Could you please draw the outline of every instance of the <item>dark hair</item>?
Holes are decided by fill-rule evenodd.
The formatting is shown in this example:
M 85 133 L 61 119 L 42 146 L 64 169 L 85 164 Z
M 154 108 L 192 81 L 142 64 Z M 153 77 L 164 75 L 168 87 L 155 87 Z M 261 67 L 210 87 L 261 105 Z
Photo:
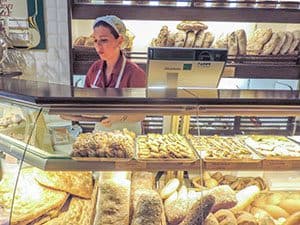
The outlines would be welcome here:
M 117 31 L 109 24 L 104 21 L 100 21 L 96 23 L 93 27 L 94 28 L 101 26 L 108 28 L 112 34 L 115 38 L 115 39 L 119 38 L 119 35 Z

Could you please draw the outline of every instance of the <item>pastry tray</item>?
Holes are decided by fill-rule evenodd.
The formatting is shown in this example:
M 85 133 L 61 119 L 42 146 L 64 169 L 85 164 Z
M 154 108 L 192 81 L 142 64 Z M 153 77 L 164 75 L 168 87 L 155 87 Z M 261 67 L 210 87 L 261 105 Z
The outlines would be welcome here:
M 187 139 L 183 136 L 182 136 L 188 149 L 193 155 L 195 157 L 191 158 L 146 158 L 140 157 L 138 156 L 139 152 L 139 138 L 144 137 L 146 137 L 146 135 L 141 135 L 136 138 L 136 152 L 135 156 L 136 160 L 141 161 L 145 161 L 153 163 L 160 163 L 164 162 L 173 163 L 192 163 L 197 161 L 200 160 L 199 156 L 192 146 L 190 144 Z
M 194 146 L 193 141 L 189 138 L 188 137 L 186 138 L 190 141 L 189 142 L 200 156 L 205 161 L 213 162 L 214 161 L 216 162 L 225 160 L 231 162 L 254 162 L 261 161 L 262 159 L 262 157 L 250 148 L 248 147 L 250 146 L 244 146 L 247 151 L 252 155 L 248 157 L 238 158 L 219 157 L 207 157 L 205 153 L 207 152 L 203 149 L 204 150 L 198 150 L 196 146 Z M 217 138 L 227 139 L 225 138 L 234 138 L 236 142 L 237 140 L 242 145 L 243 143 L 235 137 L 229 136 L 217 136 L 216 141 L 216 142 L 221 145 L 223 144 L 219 143 Z M 205 138 L 206 137 L 213 137 L 211 136 L 200 136 L 201 137 Z M 197 138 L 199 138 L 199 136 L 195 136 L 192 137 Z M 228 147 L 230 147 L 229 145 Z

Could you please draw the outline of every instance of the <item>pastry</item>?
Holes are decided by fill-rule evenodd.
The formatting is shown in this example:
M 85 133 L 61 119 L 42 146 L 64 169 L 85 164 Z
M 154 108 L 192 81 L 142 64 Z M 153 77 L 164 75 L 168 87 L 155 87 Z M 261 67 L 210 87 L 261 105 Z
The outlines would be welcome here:
M 282 198 L 280 202 L 278 204 L 279 208 L 280 207 L 290 214 L 292 214 L 296 212 L 300 211 L 300 201 L 299 197 L 298 199 L 286 199 Z
M 210 213 L 206 219 L 205 220 L 204 225 L 219 225 L 219 223 L 217 219 L 214 214 Z
M 277 33 L 280 39 L 280 40 L 277 44 L 272 52 L 272 55 L 277 55 L 280 51 L 282 47 L 285 42 L 287 36 L 285 32 L 279 32 Z
M 275 219 L 278 219 L 282 217 L 285 218 L 287 218 L 290 214 L 286 211 L 280 207 L 275 205 L 267 205 L 267 204 L 260 207 L 264 210 Z
M 274 32 L 271 37 L 269 41 L 265 44 L 262 50 L 261 55 L 270 55 L 278 44 L 279 44 L 280 40 L 281 40 L 278 34 Z
M 297 212 L 293 214 L 286 219 L 286 221 L 282 224 L 285 225 L 299 225 L 300 223 L 300 212 Z
M 234 214 L 229 210 L 225 209 L 222 209 L 218 211 L 214 214 L 218 221 L 220 225 L 237 225 L 237 221 Z
M 256 197 L 260 192 L 259 188 L 257 186 L 253 185 L 254 186 L 249 186 L 244 189 L 243 189 L 236 194 L 236 197 L 238 202 L 236 206 L 231 209 L 233 212 L 237 212 L 243 210 L 251 204 Z

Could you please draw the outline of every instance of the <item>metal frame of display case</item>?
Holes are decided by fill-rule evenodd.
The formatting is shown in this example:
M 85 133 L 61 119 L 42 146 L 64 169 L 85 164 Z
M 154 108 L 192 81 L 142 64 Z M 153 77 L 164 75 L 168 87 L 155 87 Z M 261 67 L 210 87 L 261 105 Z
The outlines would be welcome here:
M 16 105 L 20 104 L 24 106 L 28 105 L 46 109 L 49 114 L 113 113 L 134 113 L 141 112 L 147 114 L 184 116 L 182 115 L 247 115 L 256 116 L 260 115 L 269 116 L 300 116 L 300 91 L 274 91 L 252 90 L 234 90 L 200 89 L 189 90 L 181 89 L 171 90 L 127 89 L 85 89 L 68 86 L 21 80 L 0 78 L 0 98 L 11 101 Z M 184 170 L 197 169 L 202 164 L 202 159 L 186 162 L 171 162 L 161 161 L 156 163 L 136 160 L 135 158 L 127 161 L 110 160 L 88 161 L 78 161 L 62 155 L 43 154 L 43 150 L 16 140 L 5 135 L 0 135 L 0 143 L 2 151 L 19 159 L 23 159 L 28 163 L 44 170 L 146 170 Z M 273 170 L 277 168 L 283 170 L 300 169 L 299 159 L 275 160 L 273 164 L 269 160 L 266 164 L 263 160 L 253 163 L 248 163 L 243 161 L 233 162 L 206 163 L 203 168 L 216 169 L 238 169 L 243 164 L 242 170 Z M 188 131 L 189 117 L 183 117 L 181 132 L 184 136 Z

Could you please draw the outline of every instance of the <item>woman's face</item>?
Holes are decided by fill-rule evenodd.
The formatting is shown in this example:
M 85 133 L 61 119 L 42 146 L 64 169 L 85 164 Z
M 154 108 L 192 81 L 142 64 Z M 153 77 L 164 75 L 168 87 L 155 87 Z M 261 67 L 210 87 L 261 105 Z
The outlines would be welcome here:
M 94 45 L 96 50 L 98 54 L 102 60 L 109 60 L 110 58 L 114 58 L 115 56 L 119 54 L 119 53 L 123 38 L 120 36 L 116 39 L 111 32 L 109 28 L 103 26 L 99 26 L 94 28 L 94 34 L 93 32 L 94 42 L 95 40 Z

